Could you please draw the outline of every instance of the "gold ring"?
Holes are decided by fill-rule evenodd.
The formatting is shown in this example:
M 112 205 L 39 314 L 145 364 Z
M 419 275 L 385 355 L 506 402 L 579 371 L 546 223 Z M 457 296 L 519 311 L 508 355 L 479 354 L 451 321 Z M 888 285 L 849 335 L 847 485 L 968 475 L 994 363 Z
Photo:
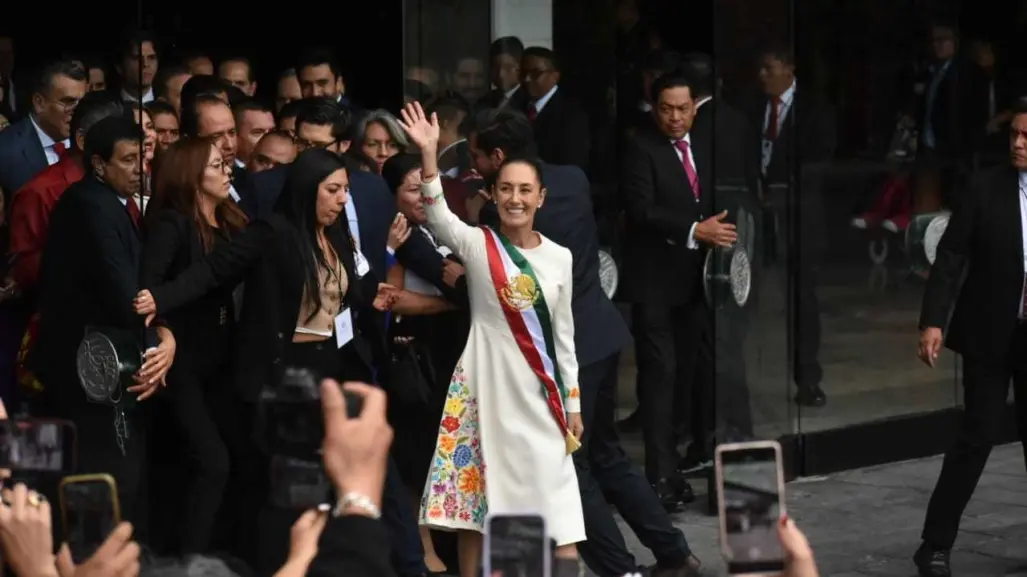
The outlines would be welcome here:
M 28 494 L 27 500 L 28 504 L 34 507 L 38 507 L 42 504 L 43 500 L 38 493 L 32 493 Z

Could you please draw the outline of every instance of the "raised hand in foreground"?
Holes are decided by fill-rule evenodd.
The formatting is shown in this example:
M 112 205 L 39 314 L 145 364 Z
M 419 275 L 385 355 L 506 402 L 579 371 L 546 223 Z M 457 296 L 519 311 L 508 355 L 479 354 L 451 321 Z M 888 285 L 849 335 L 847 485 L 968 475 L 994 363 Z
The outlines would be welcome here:
M 819 577 L 812 550 L 804 534 L 798 529 L 793 521 L 787 517 L 782 517 L 779 523 L 778 532 L 785 554 L 785 569 L 780 577 Z
M 18 577 L 57 577 L 57 572 L 54 562 L 51 523 L 51 509 L 49 503 L 37 493 L 28 489 L 24 484 L 18 483 L 14 488 L 3 490 L 3 500 L 0 504 L 0 543 L 2 547 L 4 560 Z

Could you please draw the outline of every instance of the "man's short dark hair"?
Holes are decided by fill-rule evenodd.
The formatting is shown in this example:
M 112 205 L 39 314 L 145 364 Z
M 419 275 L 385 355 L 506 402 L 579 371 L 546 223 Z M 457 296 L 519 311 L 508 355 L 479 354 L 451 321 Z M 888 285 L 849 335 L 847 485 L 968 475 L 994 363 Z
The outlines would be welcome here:
M 153 87 L 154 95 L 159 98 L 165 98 L 169 95 L 167 85 L 170 80 L 178 76 L 187 75 L 191 76 L 191 71 L 184 65 L 176 64 L 159 67 L 158 71 L 155 77 Z
M 156 53 L 158 49 L 156 37 L 150 32 L 145 30 L 132 28 L 123 32 L 119 40 L 118 51 L 119 59 L 139 53 L 143 43 L 150 43 Z
M 481 110 L 477 113 L 470 129 L 477 137 L 477 148 L 488 154 L 497 149 L 501 150 L 508 157 L 515 157 L 528 158 L 537 156 L 533 128 L 530 122 L 524 114 L 507 108 Z
M 84 152 L 85 163 L 88 168 L 93 156 L 98 156 L 107 162 L 111 160 L 117 143 L 123 141 L 132 141 L 141 142 L 143 136 L 141 127 L 132 119 L 123 115 L 109 116 L 100 120 L 86 132 Z
M 221 60 L 219 67 L 229 62 L 239 62 L 245 64 L 247 68 L 247 79 L 252 82 L 255 78 L 255 70 L 252 61 L 247 57 L 239 55 L 232 55 Z
M 105 118 L 113 116 L 126 116 L 126 109 L 122 100 L 117 96 L 105 91 L 87 93 L 78 104 L 73 113 L 70 124 L 70 130 L 72 137 L 71 143 L 74 149 L 78 146 L 75 136 L 80 133 L 87 134 L 92 127 Z
M 224 106 L 230 109 L 229 104 L 217 96 L 210 94 L 201 94 L 188 103 L 183 99 L 180 122 L 180 131 L 183 135 L 190 136 L 198 136 L 198 121 L 200 108 L 204 106 Z
M 303 105 L 303 100 L 294 100 L 283 105 L 278 114 L 277 120 L 280 120 L 284 118 L 292 118 L 297 117 L 300 109 Z
M 79 63 L 72 60 L 55 60 L 45 64 L 38 70 L 33 88 L 32 94 L 40 94 L 44 95 L 48 94 L 57 76 L 66 76 L 78 82 L 85 82 L 88 78 L 88 73 Z
M 547 61 L 552 68 L 558 71 L 560 70 L 560 65 L 554 52 L 548 48 L 540 46 L 533 46 L 525 49 L 523 53 L 523 58 L 532 57 L 538 58 Z
M 233 105 L 232 108 L 237 124 L 239 123 L 246 112 L 251 111 L 273 114 L 273 109 L 269 106 L 260 100 L 252 97 L 247 97 L 247 98 Z
M 227 97 L 229 105 L 234 108 L 237 105 L 250 98 L 243 90 L 236 86 L 226 82 L 224 85 L 224 92 Z
M 183 85 L 181 93 L 182 108 L 185 109 L 187 104 L 201 95 L 214 95 L 227 94 L 227 84 L 218 77 L 213 75 L 194 75 Z
M 693 81 L 683 73 L 679 71 L 662 75 L 654 81 L 651 91 L 653 101 L 658 102 L 662 93 L 667 90 L 671 89 L 684 87 L 689 89 L 691 97 L 695 99 L 699 97 L 699 93 Z
M 425 103 L 425 113 L 430 116 L 433 113 L 437 115 L 440 121 L 453 122 L 462 114 L 466 115 L 470 113 L 471 108 L 466 99 L 454 92 L 447 91 L 430 100 Z
M 772 42 L 765 45 L 760 52 L 760 57 L 770 57 L 783 63 L 788 66 L 795 66 L 795 60 L 794 48 L 790 43 L 780 42 Z
M 353 129 L 352 114 L 348 108 L 340 105 L 332 98 L 324 97 L 315 97 L 299 100 L 297 111 L 295 125 L 298 133 L 302 124 L 310 124 L 320 126 L 331 125 L 333 140 L 337 142 L 353 140 Z
M 170 103 L 160 100 L 155 100 L 146 104 L 144 108 L 150 115 L 151 119 L 158 115 L 165 114 L 171 115 L 177 118 L 177 114 L 174 108 Z
M 508 55 L 520 62 L 524 52 L 524 46 L 521 40 L 515 36 L 507 36 L 496 39 L 490 46 L 489 55 L 490 62 L 500 55 Z
M 1014 117 L 1023 114 L 1027 114 L 1027 95 L 1021 95 L 1015 99 L 1011 107 L 1011 112 Z
M 301 74 L 304 68 L 311 67 L 315 67 L 327 64 L 336 78 L 343 76 L 342 72 L 332 50 L 324 47 L 319 47 L 306 50 L 302 53 L 297 61 L 295 68 L 297 75 Z

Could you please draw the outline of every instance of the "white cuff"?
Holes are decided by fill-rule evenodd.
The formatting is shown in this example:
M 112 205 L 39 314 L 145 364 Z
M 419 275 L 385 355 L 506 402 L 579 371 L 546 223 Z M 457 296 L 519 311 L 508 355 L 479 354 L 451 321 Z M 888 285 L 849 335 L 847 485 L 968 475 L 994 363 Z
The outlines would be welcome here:
M 687 242 L 687 248 L 691 250 L 699 250 L 699 245 L 695 238 L 696 227 L 698 223 L 693 223 L 690 229 Z

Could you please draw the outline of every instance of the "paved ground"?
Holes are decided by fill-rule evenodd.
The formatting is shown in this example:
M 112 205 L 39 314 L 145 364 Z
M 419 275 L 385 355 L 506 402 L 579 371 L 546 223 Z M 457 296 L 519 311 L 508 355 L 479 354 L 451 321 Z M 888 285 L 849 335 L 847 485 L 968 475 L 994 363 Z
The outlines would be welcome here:
M 915 577 L 915 570 L 909 558 L 917 547 L 925 507 L 941 464 L 940 456 L 845 472 L 822 478 L 797 480 L 789 485 L 787 500 L 789 512 L 812 542 L 822 577 Z M 1027 576 L 1027 477 L 1021 444 L 1002 446 L 995 450 L 975 495 L 968 508 L 952 562 L 958 577 Z M 692 509 L 675 517 L 675 524 L 683 530 L 696 554 L 704 561 L 709 576 L 724 574 L 717 541 L 716 519 L 701 514 L 698 502 L 706 503 L 703 496 Z M 627 527 L 621 527 L 640 562 L 651 563 L 653 559 Z

